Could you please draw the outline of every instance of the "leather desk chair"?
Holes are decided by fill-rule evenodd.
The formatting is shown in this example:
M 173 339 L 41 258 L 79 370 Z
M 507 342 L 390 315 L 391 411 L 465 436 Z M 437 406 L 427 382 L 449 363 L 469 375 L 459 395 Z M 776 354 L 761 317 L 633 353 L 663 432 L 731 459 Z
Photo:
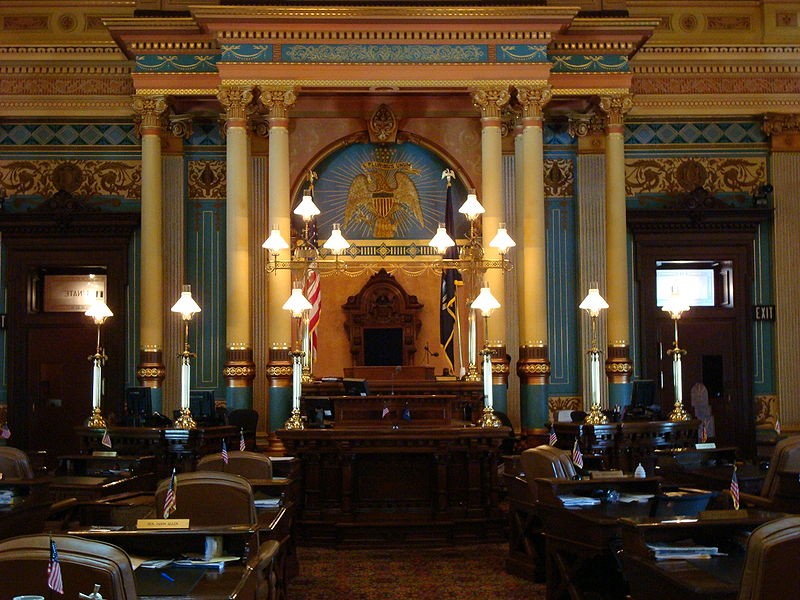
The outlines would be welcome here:
M 176 509 L 169 517 L 174 518 L 189 518 L 192 525 L 201 526 L 232 525 L 255 525 L 257 521 L 252 487 L 246 479 L 236 474 L 210 471 L 197 471 L 176 475 Z M 168 477 L 159 483 L 155 495 L 155 506 L 156 514 L 162 516 L 164 501 L 170 481 Z
M 755 529 L 749 538 L 738 600 L 773 600 L 795 598 L 800 590 L 800 517 L 789 517 L 769 522 Z
M 235 600 L 239 598 L 253 598 L 257 600 L 284 600 L 286 596 L 286 572 L 283 548 L 283 544 L 275 540 L 268 540 L 260 545 L 255 555 L 249 559 L 245 572 L 236 590 L 229 596 L 230 600 Z M 249 590 L 254 587 L 253 593 Z
M 2 473 L 4 478 L 21 479 L 34 479 L 34 473 L 28 455 L 23 451 L 13 447 L 5 446 L 0 446 L 0 473 Z
M 781 473 L 800 473 L 800 435 L 783 439 L 776 445 L 774 453 L 770 463 L 770 467 L 763 483 L 761 493 L 757 496 L 751 494 L 741 493 L 740 500 L 742 504 L 752 505 L 761 508 L 778 510 L 782 509 L 777 502 L 780 491 Z
M 564 479 L 572 479 L 576 473 L 570 454 L 566 451 L 546 445 L 525 449 L 520 455 L 520 464 L 534 499 L 538 496 L 534 478 L 546 477 Z
M 63 598 L 77 598 L 79 593 L 91 594 L 96 583 L 100 585 L 100 592 L 104 598 L 116 600 L 136 600 L 137 596 L 130 557 L 116 546 L 104 542 L 64 535 L 38 534 L 13 538 L 0 542 L 0 600 L 9 600 L 15 596 L 31 594 L 48 598 L 56 596 L 47 586 L 47 568 L 50 558 L 50 538 L 55 541 L 61 568 L 64 593 Z
M 223 461 L 221 453 L 206 455 L 200 458 L 197 464 L 196 471 L 206 471 L 225 472 L 235 474 L 249 480 L 272 479 L 272 463 L 268 456 L 260 453 L 247 451 L 228 451 L 228 465 Z

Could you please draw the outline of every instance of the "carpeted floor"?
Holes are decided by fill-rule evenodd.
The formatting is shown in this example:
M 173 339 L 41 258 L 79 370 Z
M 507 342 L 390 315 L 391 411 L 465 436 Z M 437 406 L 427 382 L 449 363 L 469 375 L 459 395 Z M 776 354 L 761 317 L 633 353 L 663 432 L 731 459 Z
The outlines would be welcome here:
M 545 596 L 545 586 L 509 575 L 504 571 L 504 561 L 508 548 L 507 544 L 481 544 L 431 549 L 411 547 L 402 549 L 372 550 L 331 549 L 304 547 L 297 548 L 301 573 L 290 582 L 288 589 L 289 600 L 542 600 Z

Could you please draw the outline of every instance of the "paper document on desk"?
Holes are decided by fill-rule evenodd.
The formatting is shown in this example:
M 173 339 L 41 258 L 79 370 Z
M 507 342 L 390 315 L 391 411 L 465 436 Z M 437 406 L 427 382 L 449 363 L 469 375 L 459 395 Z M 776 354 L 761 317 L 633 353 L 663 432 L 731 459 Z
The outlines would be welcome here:
M 178 567 L 214 569 L 221 571 L 223 570 L 226 562 L 232 562 L 240 560 L 240 557 L 232 556 L 219 556 L 207 560 L 205 559 L 182 559 L 173 561 L 171 566 Z
M 655 496 L 652 494 L 640 494 L 624 493 L 620 493 L 618 501 L 625 503 L 642 503 L 647 502 Z
M 565 507 L 591 506 L 601 504 L 601 499 L 583 496 L 578 496 L 571 494 L 565 494 L 557 496 Z
M 256 499 L 254 502 L 255 507 L 263 509 L 270 508 L 276 508 L 280 507 L 281 503 L 281 498 L 267 498 L 263 499 Z
M 718 547 L 694 545 L 656 543 L 650 543 L 646 545 L 653 551 L 655 560 L 676 559 L 688 559 L 711 558 L 709 557 L 720 555 Z

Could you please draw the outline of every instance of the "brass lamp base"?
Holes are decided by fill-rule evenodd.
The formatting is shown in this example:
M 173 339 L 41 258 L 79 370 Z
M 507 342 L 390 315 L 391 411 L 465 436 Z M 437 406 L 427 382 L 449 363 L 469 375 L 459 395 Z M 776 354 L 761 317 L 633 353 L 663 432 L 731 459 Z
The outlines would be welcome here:
M 86 426 L 90 428 L 105 428 L 107 425 L 105 420 L 101 413 L 100 407 L 94 407 L 92 413 L 87 422 Z
M 291 413 L 290 418 L 285 422 L 284 427 L 287 430 L 304 430 L 304 425 L 301 418 L 299 409 L 293 409 Z
M 675 422 L 684 421 L 688 421 L 692 419 L 692 417 L 689 413 L 685 411 L 683 403 L 678 401 L 679 402 L 675 402 L 673 410 L 669 415 L 669 420 Z
M 495 416 L 493 409 L 487 406 L 488 407 L 484 407 L 483 412 L 480 418 L 477 423 L 478 426 L 483 427 L 500 427 L 502 424 L 499 418 Z
M 464 381 L 471 382 L 478 382 L 482 380 L 481 376 L 479 373 L 475 364 L 469 364 L 467 371 L 464 377 Z
M 178 429 L 193 429 L 197 427 L 196 423 L 193 418 L 191 414 L 190 410 L 187 406 L 187 408 L 182 408 L 180 416 L 176 419 L 174 423 L 174 427 Z
M 589 414 L 586 416 L 585 421 L 588 424 L 595 425 L 608 423 L 608 419 L 602 411 L 600 404 L 592 404 Z

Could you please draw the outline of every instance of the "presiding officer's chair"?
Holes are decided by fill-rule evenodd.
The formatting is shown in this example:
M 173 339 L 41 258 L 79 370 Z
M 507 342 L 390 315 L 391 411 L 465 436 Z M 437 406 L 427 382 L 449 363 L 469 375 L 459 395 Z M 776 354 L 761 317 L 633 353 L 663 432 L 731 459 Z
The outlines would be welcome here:
M 788 517 L 768 522 L 755 529 L 748 539 L 747 550 L 738 600 L 772 600 L 796 598 L 800 589 L 800 517 Z
M 229 451 L 227 465 L 223 459 L 222 453 L 216 453 L 203 456 L 198 461 L 196 471 L 206 471 L 225 472 L 235 474 L 250 480 L 256 480 L 271 479 L 273 475 L 272 470 L 272 463 L 268 456 L 260 453 L 248 451 Z
M 78 598 L 78 593 L 91 594 L 96 583 L 100 585 L 99 591 L 104 598 L 116 600 L 136 600 L 137 596 L 130 557 L 119 547 L 103 542 L 66 535 L 37 534 L 11 538 L 0 542 L 0 600 L 10 600 L 17 596 L 36 595 L 48 598 L 58 597 L 68 599 Z M 56 594 L 48 588 L 48 566 L 51 555 L 51 538 L 55 543 L 60 566 L 64 595 Z
M 171 518 L 189 518 L 191 525 L 202 526 L 256 524 L 257 520 L 252 487 L 246 479 L 236 474 L 211 471 L 196 471 L 176 475 L 176 510 L 170 514 Z M 170 482 L 169 477 L 159 482 L 155 495 L 155 514 L 160 517 L 163 513 L 164 501 Z
M 13 447 L 7 446 L 0 446 L 0 473 L 2 473 L 4 478 L 19 479 L 34 479 L 34 473 L 28 455 L 23 451 Z

